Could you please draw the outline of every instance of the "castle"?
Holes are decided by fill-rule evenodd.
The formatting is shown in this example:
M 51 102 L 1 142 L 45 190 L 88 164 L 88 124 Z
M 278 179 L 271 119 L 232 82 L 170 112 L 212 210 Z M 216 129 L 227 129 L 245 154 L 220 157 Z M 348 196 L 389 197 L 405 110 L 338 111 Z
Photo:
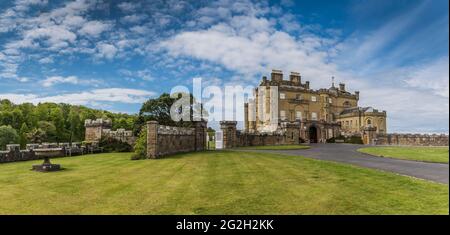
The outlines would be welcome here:
M 117 129 L 116 131 L 111 130 L 112 126 L 112 121 L 109 119 L 95 119 L 97 120 L 85 119 L 85 141 L 92 142 L 98 142 L 103 138 L 108 137 L 116 139 L 120 141 L 125 142 L 133 146 L 135 142 L 136 138 L 130 130 L 121 129 Z
M 386 111 L 380 111 L 371 107 L 358 107 L 359 91 L 351 93 L 346 90 L 345 84 L 341 83 L 336 88 L 333 81 L 331 87 L 315 90 L 311 89 L 309 81 L 302 82 L 300 74 L 292 71 L 289 76 L 289 80 L 284 80 L 282 71 L 278 70 L 272 70 L 270 81 L 264 76 L 259 86 L 254 91 L 254 97 L 247 103 L 245 103 L 245 119 L 244 124 L 246 133 L 265 133 L 278 132 L 287 124 L 291 125 L 295 124 L 299 130 L 299 137 L 307 142 L 326 142 L 327 139 L 340 136 L 345 136 L 362 135 L 364 130 L 368 128 L 377 134 L 386 134 Z M 278 108 L 272 111 L 273 101 Z

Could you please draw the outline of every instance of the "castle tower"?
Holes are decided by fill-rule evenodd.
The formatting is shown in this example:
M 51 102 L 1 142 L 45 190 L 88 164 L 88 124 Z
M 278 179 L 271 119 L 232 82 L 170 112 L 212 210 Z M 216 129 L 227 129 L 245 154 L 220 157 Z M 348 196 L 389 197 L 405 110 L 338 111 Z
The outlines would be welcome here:
M 103 132 L 107 129 L 111 129 L 112 125 L 112 124 L 111 120 L 107 119 L 95 119 L 97 120 L 86 119 L 85 122 L 85 141 L 99 141 L 102 137 Z

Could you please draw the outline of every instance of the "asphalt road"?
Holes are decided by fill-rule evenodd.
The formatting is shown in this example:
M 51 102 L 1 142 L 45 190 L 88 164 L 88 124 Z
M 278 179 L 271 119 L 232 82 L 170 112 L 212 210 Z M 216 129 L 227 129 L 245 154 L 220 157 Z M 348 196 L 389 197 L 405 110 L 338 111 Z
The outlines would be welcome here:
M 311 149 L 295 150 L 257 150 L 260 151 L 278 153 L 282 154 L 297 155 L 315 159 L 323 160 L 346 163 L 363 167 L 372 168 L 414 177 L 447 184 L 449 183 L 449 164 L 431 163 L 403 160 L 388 158 L 372 156 L 368 154 L 362 153 L 355 151 L 362 146 L 360 145 L 344 144 L 311 144 Z

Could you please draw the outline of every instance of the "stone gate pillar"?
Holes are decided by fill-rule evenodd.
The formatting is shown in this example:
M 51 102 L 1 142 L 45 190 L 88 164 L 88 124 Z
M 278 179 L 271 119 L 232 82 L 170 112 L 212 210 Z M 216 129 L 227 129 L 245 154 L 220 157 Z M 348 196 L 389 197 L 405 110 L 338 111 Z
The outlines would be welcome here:
M 154 159 L 158 158 L 158 122 L 156 121 L 148 121 L 147 124 L 147 157 L 150 158 Z
M 235 121 L 221 121 L 220 124 L 221 129 L 223 133 L 223 149 L 232 148 L 236 146 L 236 128 L 237 122 Z
M 375 127 L 366 127 L 363 129 L 362 140 L 365 145 L 375 145 L 376 135 L 377 137 L 376 132 L 377 128 Z
M 205 150 L 206 146 L 207 125 L 208 124 L 204 121 L 197 121 L 199 122 L 195 122 L 195 150 L 198 151 Z

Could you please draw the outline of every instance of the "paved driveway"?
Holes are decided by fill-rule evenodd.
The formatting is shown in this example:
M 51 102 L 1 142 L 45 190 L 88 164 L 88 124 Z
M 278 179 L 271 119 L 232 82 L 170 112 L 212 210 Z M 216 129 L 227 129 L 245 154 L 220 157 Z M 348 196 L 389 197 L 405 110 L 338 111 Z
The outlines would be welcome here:
M 400 174 L 447 184 L 449 183 L 449 164 L 433 163 L 429 163 L 396 159 L 379 157 L 372 156 L 368 154 L 357 152 L 356 150 L 362 147 L 361 145 L 343 144 L 311 144 L 311 148 L 302 150 L 257 150 L 260 151 L 270 152 L 293 155 L 300 155 L 305 157 L 323 160 L 346 163 L 369 168 L 373 168 Z

